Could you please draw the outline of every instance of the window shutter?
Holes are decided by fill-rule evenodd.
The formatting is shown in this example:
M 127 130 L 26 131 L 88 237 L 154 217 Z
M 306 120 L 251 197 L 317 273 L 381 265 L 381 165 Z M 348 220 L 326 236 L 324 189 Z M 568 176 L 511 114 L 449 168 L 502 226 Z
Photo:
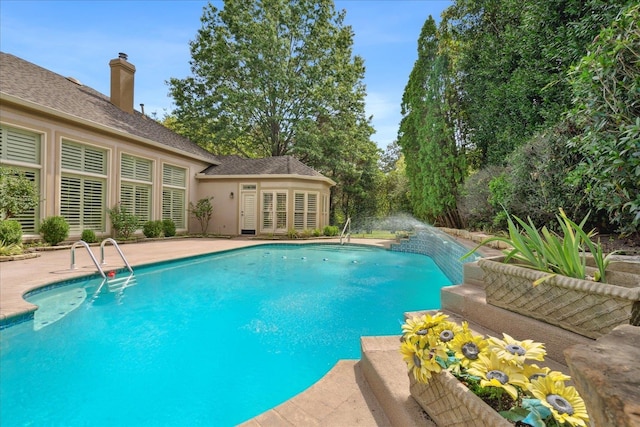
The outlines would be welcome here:
M 135 185 L 128 183 L 122 183 L 120 191 L 120 201 L 121 207 L 126 209 L 128 213 L 129 212 L 135 214 Z
M 63 176 L 61 179 L 61 186 L 60 205 L 61 203 L 60 214 L 68 221 L 71 230 L 79 230 L 81 223 L 81 206 L 82 194 L 81 179 L 77 177 Z
M 85 146 L 84 149 L 84 158 L 83 171 L 86 172 L 104 175 L 106 172 L 106 155 L 105 151 Z
M 267 231 L 272 230 L 274 226 L 273 219 L 273 193 L 263 193 L 262 208 L 263 213 L 262 218 L 262 229 Z
M 177 167 L 170 165 L 163 165 L 163 185 L 166 185 L 178 187 L 182 187 L 182 188 L 186 186 L 186 170 L 182 168 Z
M 23 132 L 13 129 L 2 129 L 2 135 L 0 135 L 2 150 L 1 148 L 0 157 L 7 160 L 40 165 L 40 151 L 39 136 L 36 134 Z
M 297 230 L 303 230 L 305 225 L 304 220 L 305 193 L 294 193 L 294 228 Z
M 90 179 L 84 178 L 83 189 L 83 215 L 82 228 L 97 231 L 102 231 L 104 220 L 105 193 L 104 188 L 104 182 L 101 180 Z
M 276 196 L 277 200 L 276 213 L 276 229 L 281 230 L 286 230 L 287 226 L 287 193 L 277 193 Z
M 317 194 L 307 194 L 307 213 L 306 228 L 311 229 L 315 229 L 317 226 L 317 211 L 318 207 L 317 198 Z
M 82 149 L 80 146 L 67 143 L 63 141 L 62 145 L 61 160 L 61 165 L 63 169 L 82 171 Z
M 152 168 L 152 162 L 149 160 L 123 154 L 121 160 L 121 177 L 125 179 L 149 182 L 149 184 L 152 180 L 151 172 Z
M 81 172 L 97 174 L 102 175 L 106 175 L 106 150 L 99 149 L 87 146 L 75 144 L 64 141 L 62 143 L 62 152 L 61 165 L 63 169 L 73 170 Z
M 29 234 L 33 234 L 37 233 L 38 229 L 39 219 L 39 210 L 36 206 L 36 208 L 28 210 L 16 215 L 12 218 L 20 222 L 22 229 L 23 233 Z M 24 176 L 35 184 L 39 194 L 39 171 L 33 170 L 22 170 L 21 168 L 20 172 L 24 173 Z
M 135 208 L 134 212 L 141 220 L 145 222 L 151 220 L 151 187 L 142 185 L 137 185 L 139 186 L 135 186 Z

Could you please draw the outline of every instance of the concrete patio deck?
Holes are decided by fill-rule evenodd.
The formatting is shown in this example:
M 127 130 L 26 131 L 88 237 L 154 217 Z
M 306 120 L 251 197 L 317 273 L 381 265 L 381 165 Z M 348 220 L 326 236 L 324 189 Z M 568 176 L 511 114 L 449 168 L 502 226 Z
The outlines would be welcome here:
M 367 384 L 356 360 L 344 360 L 339 362 L 321 380 L 303 392 L 273 409 L 244 423 L 249 427 L 286 426 L 392 426 Z M 97 269 L 83 247 L 78 247 L 75 254 L 76 270 L 70 270 L 70 249 L 42 251 L 39 257 L 0 263 L 0 321 L 32 311 L 36 308 L 22 298 L 25 293 L 51 283 L 95 273 Z M 338 239 L 278 241 L 255 240 L 251 239 L 180 238 L 171 240 L 155 241 L 121 245 L 121 249 L 132 267 L 157 262 L 269 243 L 337 243 Z M 105 248 L 105 258 L 108 262 L 106 269 L 117 269 L 124 266 L 114 247 L 108 244 Z M 392 241 L 375 239 L 352 239 L 350 243 L 388 247 Z M 99 261 L 99 247 L 92 247 L 92 251 Z

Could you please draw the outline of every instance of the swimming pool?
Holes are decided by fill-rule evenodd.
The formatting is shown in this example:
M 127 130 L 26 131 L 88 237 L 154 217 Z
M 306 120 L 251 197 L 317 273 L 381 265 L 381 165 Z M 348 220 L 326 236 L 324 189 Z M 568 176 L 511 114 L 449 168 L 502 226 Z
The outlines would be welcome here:
M 451 283 L 429 257 L 368 247 L 312 244 L 308 245 L 264 245 L 135 269 L 134 285 L 111 293 L 106 287 L 93 298 L 102 279 L 84 279 L 28 298 L 43 307 L 33 322 L 26 322 L 1 330 L 0 425 L 110 425 L 234 425 L 266 411 L 312 385 L 340 359 L 359 359 L 359 337 L 365 335 L 399 335 L 403 312 L 439 307 L 439 289 Z

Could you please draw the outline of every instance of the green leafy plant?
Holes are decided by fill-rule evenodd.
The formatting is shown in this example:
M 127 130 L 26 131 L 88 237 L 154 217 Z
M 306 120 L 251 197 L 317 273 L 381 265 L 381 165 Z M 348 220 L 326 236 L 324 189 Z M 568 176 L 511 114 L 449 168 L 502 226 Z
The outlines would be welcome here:
M 19 255 L 24 252 L 23 248 L 21 244 L 12 243 L 8 243 L 0 239 L 0 256 L 6 256 Z
M 289 229 L 287 232 L 287 237 L 290 239 L 296 239 L 300 237 L 300 235 L 298 231 L 294 229 Z
M 18 170 L 0 167 L 0 217 L 10 218 L 37 207 L 40 201 L 39 194 L 35 185 L 32 181 L 28 179 L 24 173 Z
M 0 241 L 4 242 L 5 245 L 18 244 L 22 243 L 22 230 L 21 225 L 18 221 L 14 220 L 7 219 L 5 220 L 0 220 Z
M 176 232 L 176 226 L 174 221 L 170 219 L 165 219 L 162 221 L 163 229 L 163 233 L 165 237 L 171 237 L 175 236 Z
M 116 237 L 125 239 L 129 239 L 134 232 L 138 229 L 140 221 L 136 215 L 128 212 L 126 208 L 119 205 L 117 205 L 112 209 L 108 209 L 107 211 L 110 217 L 111 221 Z
M 317 228 L 312 230 L 312 235 L 315 237 L 320 237 L 322 235 L 322 231 L 319 229 Z
M 163 232 L 163 220 L 155 220 L 153 221 L 148 221 L 144 224 L 143 229 L 143 234 L 148 238 L 156 238 L 161 236 Z
M 337 236 L 339 232 L 339 230 L 338 226 L 333 225 L 335 226 L 327 225 L 329 226 L 325 226 L 323 230 L 323 234 L 326 236 L 332 237 L 333 236 Z
M 584 402 L 574 387 L 564 384 L 572 378 L 560 372 L 543 367 L 531 362 L 543 362 L 546 355 L 544 344 L 528 340 L 519 341 L 506 334 L 501 338 L 478 335 L 470 330 L 466 322 L 459 324 L 449 321 L 447 315 L 437 312 L 409 318 L 402 326 L 401 353 L 409 371 L 418 383 L 428 384 L 434 375 L 447 370 L 490 406 L 508 420 L 535 427 L 556 426 L 577 426 L 586 427 L 589 419 Z
M 83 230 L 83 231 L 81 235 L 81 240 L 85 241 L 87 243 L 96 243 L 97 239 L 96 235 L 94 231 L 89 229 Z
M 507 213 L 508 237 L 494 236 L 484 240 L 468 253 L 464 255 L 463 259 L 469 256 L 482 246 L 493 241 L 502 241 L 511 247 L 505 251 L 506 255 L 504 262 L 508 262 L 512 259 L 524 263 L 527 267 L 546 272 L 550 274 L 534 282 L 534 286 L 558 274 L 579 279 L 587 279 L 586 260 L 586 250 L 588 249 L 594 260 L 597 270 L 593 278 L 596 281 L 604 281 L 606 269 L 610 261 L 611 253 L 605 257 L 601 245 L 591 240 L 595 233 L 595 229 L 585 233 L 584 226 L 587 221 L 589 214 L 578 224 L 567 217 L 564 211 L 560 208 L 560 215 L 556 215 L 561 230 L 562 236 L 550 231 L 544 226 L 539 230 L 529 217 L 527 223 L 516 216 L 513 216 L 518 225 L 513 220 Z
M 189 204 L 189 211 L 198 221 L 200 225 L 202 234 L 205 235 L 207 234 L 208 227 L 213 211 L 213 207 L 211 203 L 212 197 L 204 198 L 198 200 L 195 205 L 191 201 Z
M 43 237 L 43 240 L 47 243 L 54 246 L 65 240 L 69 234 L 69 225 L 65 218 L 61 216 L 53 216 L 44 219 L 41 223 L 40 228 L 40 233 Z

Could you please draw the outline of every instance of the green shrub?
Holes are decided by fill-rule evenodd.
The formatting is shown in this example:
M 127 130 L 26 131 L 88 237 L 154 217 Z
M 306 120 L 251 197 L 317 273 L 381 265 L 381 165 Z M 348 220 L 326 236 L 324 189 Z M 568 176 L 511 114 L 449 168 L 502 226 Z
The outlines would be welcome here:
M 557 222 L 562 232 L 560 236 L 544 226 L 539 230 L 534 224 L 530 217 L 527 222 L 513 215 L 518 225 L 512 220 L 512 216 L 507 214 L 509 233 L 508 237 L 494 236 L 484 240 L 472 250 L 463 256 L 463 260 L 480 247 L 492 241 L 502 241 L 511 247 L 506 252 L 505 263 L 512 259 L 525 263 L 527 267 L 551 274 L 535 281 L 534 286 L 557 274 L 585 280 L 586 276 L 586 262 L 585 253 L 587 249 L 592 255 L 596 265 L 595 281 L 605 281 L 605 271 L 610 261 L 611 254 L 604 256 L 602 247 L 599 242 L 595 244 L 591 239 L 595 234 L 595 229 L 589 232 L 583 231 L 588 219 L 588 215 L 578 224 L 568 218 L 561 208 L 560 215 L 556 215 Z
M 22 230 L 21 225 L 18 221 L 9 219 L 7 220 L 0 220 L 0 241 L 4 242 L 5 245 L 20 244 L 22 241 Z
M 0 167 L 0 216 L 7 218 L 13 217 L 37 207 L 40 201 L 40 196 L 36 186 L 23 172 L 15 169 Z
M 293 229 L 289 229 L 287 232 L 287 237 L 290 239 L 297 239 L 299 236 L 299 234 L 297 230 Z
M 176 227 L 174 221 L 170 219 L 165 219 L 162 221 L 163 227 L 163 232 L 165 237 L 170 237 L 175 236 L 176 232 Z
M 320 237 L 322 234 L 322 230 L 321 230 L 318 228 L 312 230 L 312 235 L 315 237 Z
M 143 232 L 146 238 L 156 238 L 161 236 L 163 232 L 163 220 L 155 220 L 153 221 L 148 221 L 144 224 L 143 228 Z
M 464 184 L 462 194 L 458 201 L 459 212 L 462 219 L 469 229 L 476 230 L 492 229 L 494 218 L 501 208 L 496 209 L 490 201 L 491 199 L 490 183 L 498 177 L 503 176 L 506 170 L 505 168 L 497 166 L 490 166 L 474 173 L 467 178 Z
M 335 226 L 328 225 L 330 226 L 325 226 L 323 230 L 323 234 L 326 236 L 337 236 L 339 232 L 338 226 L 333 225 Z
M 109 209 L 108 213 L 111 219 L 112 226 L 115 232 L 115 236 L 118 238 L 128 239 L 139 227 L 140 220 L 137 216 L 128 212 L 126 208 L 116 205 L 113 209 Z
M 40 233 L 43 237 L 43 240 L 47 243 L 54 246 L 65 240 L 68 236 L 69 232 L 69 225 L 63 216 L 53 216 L 44 219 L 41 223 L 40 228 Z
M 202 234 L 205 235 L 207 234 L 208 226 L 213 212 L 213 208 L 211 203 L 212 197 L 207 198 L 203 198 L 197 201 L 195 205 L 191 202 L 189 204 L 189 211 L 198 221 L 200 225 Z
M 87 243 L 96 243 L 97 239 L 96 235 L 94 231 L 89 229 L 83 230 L 83 231 L 81 235 L 81 240 L 85 241 Z
M 299 236 L 302 238 L 308 238 L 312 236 L 313 232 L 313 231 L 309 229 L 305 229 L 299 232 Z

